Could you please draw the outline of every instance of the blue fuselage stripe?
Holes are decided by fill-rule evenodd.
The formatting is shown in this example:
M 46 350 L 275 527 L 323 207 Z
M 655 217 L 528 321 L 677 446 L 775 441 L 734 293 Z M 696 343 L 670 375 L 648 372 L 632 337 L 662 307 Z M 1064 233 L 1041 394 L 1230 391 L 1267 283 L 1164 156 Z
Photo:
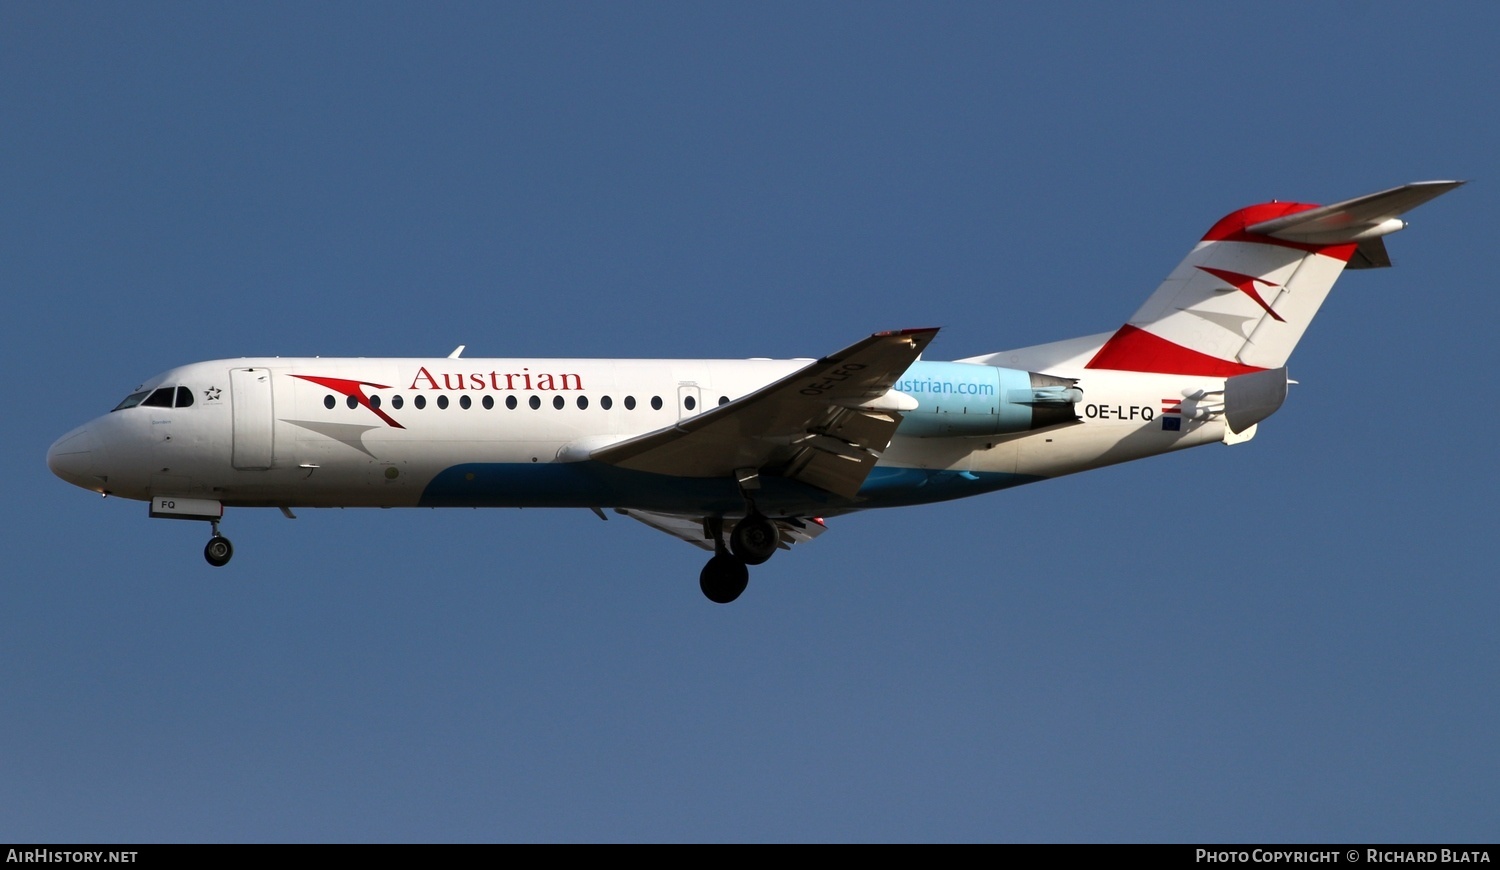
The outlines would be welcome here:
M 523 464 L 507 463 L 466 463 L 443 470 L 425 488 L 419 504 L 426 507 L 616 507 L 673 512 L 735 513 L 745 507 L 736 481 L 726 478 L 687 478 L 627 470 L 596 461 L 565 463 Z M 765 513 L 780 515 L 813 515 L 868 508 L 920 504 L 964 497 L 1036 481 L 1037 477 L 1013 474 L 945 471 L 877 466 L 854 499 L 845 499 L 823 490 L 780 477 L 762 477 L 755 505 Z

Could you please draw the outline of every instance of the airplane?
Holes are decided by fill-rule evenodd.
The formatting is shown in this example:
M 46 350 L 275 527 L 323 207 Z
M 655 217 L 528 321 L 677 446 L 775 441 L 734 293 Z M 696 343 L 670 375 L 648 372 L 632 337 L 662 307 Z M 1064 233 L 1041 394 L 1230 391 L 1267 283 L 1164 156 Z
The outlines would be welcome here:
M 1216 222 L 1132 317 L 1116 331 L 950 361 L 923 360 L 937 328 L 882 331 L 818 359 L 466 359 L 463 345 L 443 358 L 242 358 L 193 363 L 150 377 L 109 412 L 62 436 L 48 449 L 47 465 L 62 480 L 104 495 L 149 502 L 149 517 L 208 521 L 207 563 L 223 567 L 234 553 L 219 527 L 226 507 L 274 507 L 291 519 L 295 507 L 549 507 L 615 511 L 712 553 L 700 574 L 700 590 L 713 603 L 732 603 L 747 587 L 750 567 L 823 534 L 828 518 L 860 511 L 957 499 L 1205 444 L 1248 442 L 1288 394 L 1287 359 L 1343 269 L 1389 267 L 1384 237 L 1407 226 L 1400 215 L 1465 183 L 1426 180 L 1323 206 L 1273 200 L 1238 210 Z

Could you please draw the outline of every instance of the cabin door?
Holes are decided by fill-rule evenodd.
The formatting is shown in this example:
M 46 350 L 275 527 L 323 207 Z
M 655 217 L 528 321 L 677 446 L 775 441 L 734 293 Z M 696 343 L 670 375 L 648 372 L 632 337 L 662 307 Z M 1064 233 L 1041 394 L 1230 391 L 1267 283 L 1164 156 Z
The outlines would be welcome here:
M 264 367 L 231 369 L 231 384 L 233 428 L 232 435 L 232 464 L 234 468 L 249 470 L 269 469 L 272 465 L 273 449 L 273 416 L 271 370 Z

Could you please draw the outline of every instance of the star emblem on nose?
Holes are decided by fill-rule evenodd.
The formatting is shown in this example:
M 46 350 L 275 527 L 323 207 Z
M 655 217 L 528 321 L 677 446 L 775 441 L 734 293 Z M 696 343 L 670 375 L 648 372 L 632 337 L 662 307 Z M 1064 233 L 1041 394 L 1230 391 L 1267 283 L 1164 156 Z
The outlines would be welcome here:
M 215 386 L 209 388 L 204 391 L 205 398 L 209 401 L 215 401 L 219 399 L 222 393 L 221 389 Z

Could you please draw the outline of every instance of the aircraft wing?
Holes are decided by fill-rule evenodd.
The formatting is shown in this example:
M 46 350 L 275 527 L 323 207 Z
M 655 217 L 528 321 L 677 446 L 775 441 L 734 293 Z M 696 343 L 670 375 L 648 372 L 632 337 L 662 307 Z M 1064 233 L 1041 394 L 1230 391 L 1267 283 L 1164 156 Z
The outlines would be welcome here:
M 880 332 L 815 362 L 759 390 L 674 425 L 591 451 L 590 459 L 634 470 L 685 477 L 737 477 L 747 471 L 774 474 L 806 483 L 848 498 L 855 495 L 903 419 L 897 411 L 882 409 L 879 402 L 937 334 L 936 328 Z
M 616 508 L 615 513 L 627 516 L 653 528 L 681 539 L 710 552 L 716 551 L 715 545 L 706 528 L 704 516 L 668 513 Z M 789 549 L 792 544 L 810 541 L 827 530 L 823 520 L 815 518 L 780 518 L 774 520 L 780 532 L 780 549 Z M 732 521 L 725 521 L 724 532 L 732 528 Z

